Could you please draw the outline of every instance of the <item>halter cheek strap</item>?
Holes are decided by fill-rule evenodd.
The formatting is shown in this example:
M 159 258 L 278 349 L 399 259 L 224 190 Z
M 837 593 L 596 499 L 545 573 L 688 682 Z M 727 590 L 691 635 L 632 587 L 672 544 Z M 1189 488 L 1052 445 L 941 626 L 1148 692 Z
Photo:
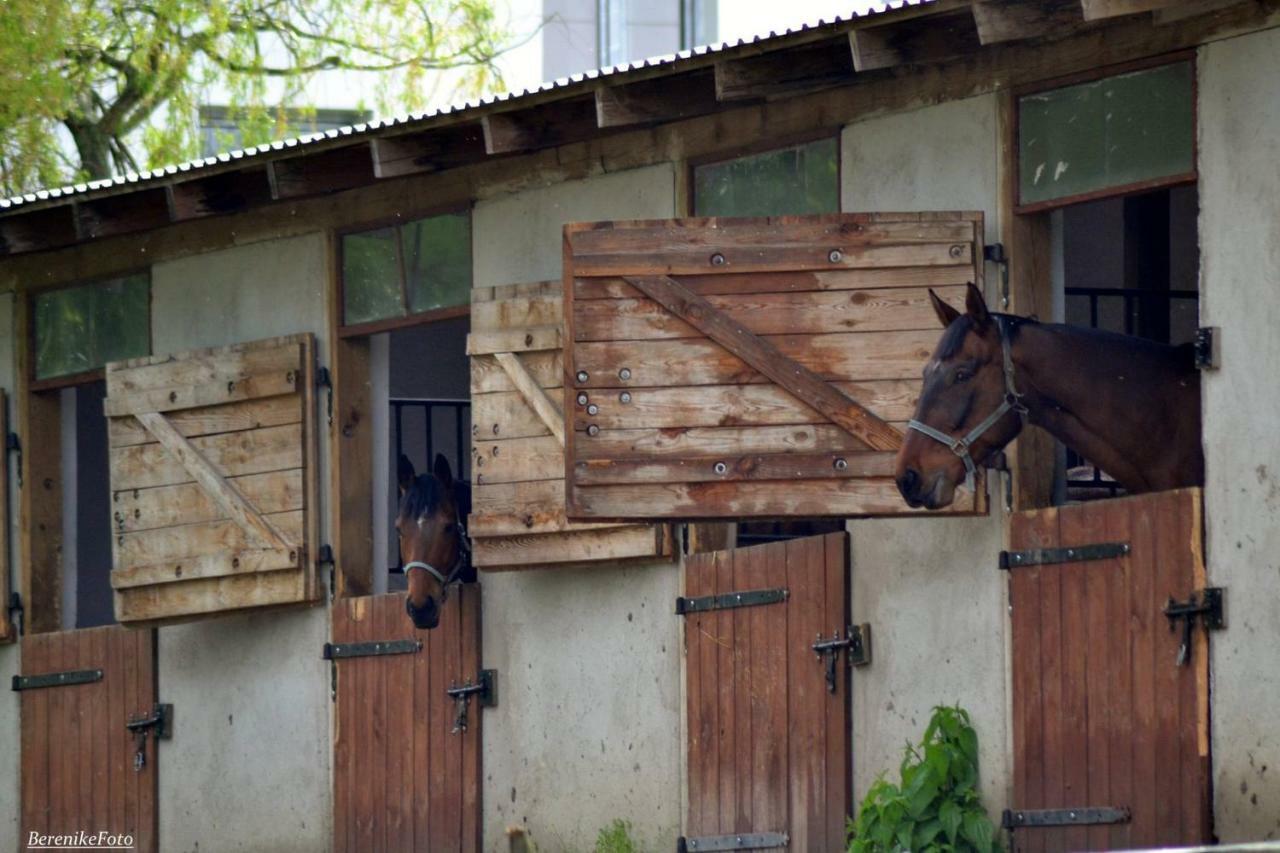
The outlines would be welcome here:
M 966 488 L 973 490 L 976 474 L 976 465 L 969 450 L 975 442 L 1011 410 L 1017 413 L 1020 420 L 1025 417 L 1028 411 L 1022 400 L 1022 395 L 1016 389 L 1009 337 L 1002 318 L 996 317 L 1001 340 L 1005 386 L 1004 399 L 995 410 L 967 433 L 960 437 L 954 437 L 913 418 L 908 423 L 908 429 L 917 431 L 945 445 L 964 462 L 966 470 Z
M 407 578 L 410 571 L 414 569 L 424 570 L 439 582 L 442 590 L 440 598 L 441 602 L 447 599 L 449 587 L 455 582 L 465 565 L 469 562 L 470 550 L 470 543 L 464 526 L 459 521 L 456 525 L 459 543 L 456 558 L 447 575 L 428 563 L 420 561 L 411 561 L 403 566 L 403 571 Z

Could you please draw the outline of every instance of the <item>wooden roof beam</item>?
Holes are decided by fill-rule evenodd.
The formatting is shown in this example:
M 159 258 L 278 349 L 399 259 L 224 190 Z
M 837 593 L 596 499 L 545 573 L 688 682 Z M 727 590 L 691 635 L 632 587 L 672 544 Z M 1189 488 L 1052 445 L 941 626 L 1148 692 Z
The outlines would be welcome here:
M 1080 0 L 1084 20 L 1093 21 L 1165 10 L 1177 7 L 1194 8 L 1203 5 L 1201 0 Z
M 165 187 L 157 186 L 152 188 L 80 202 L 76 206 L 78 238 L 84 240 L 153 229 L 169 224 L 170 214 L 168 195 Z
M 980 43 L 984 46 L 1047 36 L 1066 36 L 1083 24 L 1080 8 L 1068 0 L 985 0 L 975 0 L 972 10 Z
M 0 251 L 4 254 L 15 254 L 62 247 L 75 243 L 78 239 L 75 205 L 69 202 L 63 204 L 27 212 L 20 212 L 0 218 Z
M 492 155 L 530 151 L 584 140 L 594 136 L 597 129 L 596 98 L 592 96 L 573 98 L 510 111 L 491 113 L 481 118 L 486 153 Z
M 893 67 L 943 61 L 976 52 L 981 46 L 972 9 L 966 8 L 955 12 L 924 17 L 906 19 L 898 22 L 851 30 L 848 35 L 855 71 L 862 72 Z
M 337 192 L 373 183 L 375 179 L 373 167 L 372 145 L 366 141 L 358 144 L 328 149 L 270 162 L 267 166 L 272 199 L 280 200 Z
M 167 187 L 170 217 L 174 222 L 239 212 L 267 203 L 272 199 L 270 183 L 266 164 L 242 170 L 225 172 L 193 180 L 178 182 Z
M 446 126 L 429 130 L 378 137 L 373 142 L 373 166 L 375 178 L 382 179 L 414 174 L 434 172 L 464 165 L 481 160 L 486 156 L 483 129 L 479 121 Z
M 602 86 L 595 91 L 596 125 L 601 129 L 660 123 L 688 118 L 713 112 L 719 108 L 715 72 L 708 68 L 670 78 L 658 78 L 625 85 Z
M 740 59 L 722 61 L 715 65 L 716 96 L 723 101 L 769 98 L 832 87 L 850 82 L 855 74 L 847 40 L 842 37 L 803 45 L 798 47 Z

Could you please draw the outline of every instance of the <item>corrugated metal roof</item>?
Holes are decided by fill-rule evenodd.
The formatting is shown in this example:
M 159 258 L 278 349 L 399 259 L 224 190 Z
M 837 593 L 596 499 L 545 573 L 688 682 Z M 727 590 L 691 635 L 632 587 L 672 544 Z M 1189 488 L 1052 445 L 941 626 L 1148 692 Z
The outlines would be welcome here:
M 88 197 L 106 190 L 161 181 L 179 174 L 201 172 L 233 161 L 259 158 L 274 152 L 313 145 L 327 140 L 368 135 L 391 128 L 423 124 L 448 116 L 455 117 L 499 105 L 510 105 L 539 94 L 570 89 L 595 81 L 630 75 L 660 67 L 674 72 L 697 59 L 771 41 L 780 41 L 817 30 L 882 16 L 902 9 L 934 5 L 942 0 L 901 0 L 887 3 L 882 9 L 814 21 L 780 31 L 772 31 L 745 38 L 594 70 L 544 83 L 537 87 L 495 94 L 427 111 L 411 113 L 277 141 L 150 170 L 50 189 L 44 189 L 0 200 L 0 212 L 38 202 L 69 197 Z

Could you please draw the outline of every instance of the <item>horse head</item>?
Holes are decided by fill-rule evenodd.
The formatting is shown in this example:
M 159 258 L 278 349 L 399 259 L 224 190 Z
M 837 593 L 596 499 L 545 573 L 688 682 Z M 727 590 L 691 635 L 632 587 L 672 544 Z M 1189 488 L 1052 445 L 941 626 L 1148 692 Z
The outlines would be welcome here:
M 413 624 L 420 629 L 433 629 L 439 622 L 441 608 L 453 583 L 472 580 L 468 544 L 462 523 L 470 509 L 469 490 L 466 484 L 454 479 L 447 459 L 438 453 L 431 473 L 418 475 L 409 459 L 401 454 L 397 472 L 401 499 L 395 525 L 398 536 L 401 560 L 408 582 L 406 609 Z
M 966 312 L 962 314 L 930 290 L 932 306 L 945 330 L 923 372 L 923 385 L 913 420 L 897 456 L 896 479 L 901 493 L 911 507 L 943 508 L 952 503 L 957 486 L 1004 447 L 1021 431 L 1025 412 L 1014 384 L 1011 343 L 1019 318 L 990 314 L 980 291 L 971 283 L 966 294 Z

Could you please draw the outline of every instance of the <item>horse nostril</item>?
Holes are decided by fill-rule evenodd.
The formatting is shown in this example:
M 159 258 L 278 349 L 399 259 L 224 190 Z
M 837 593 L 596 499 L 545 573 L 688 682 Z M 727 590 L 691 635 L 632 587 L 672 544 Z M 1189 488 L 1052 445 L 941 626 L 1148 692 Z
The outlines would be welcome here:
M 898 487 L 903 496 L 909 498 L 913 496 L 920 479 L 915 469 L 907 468 L 898 479 Z

